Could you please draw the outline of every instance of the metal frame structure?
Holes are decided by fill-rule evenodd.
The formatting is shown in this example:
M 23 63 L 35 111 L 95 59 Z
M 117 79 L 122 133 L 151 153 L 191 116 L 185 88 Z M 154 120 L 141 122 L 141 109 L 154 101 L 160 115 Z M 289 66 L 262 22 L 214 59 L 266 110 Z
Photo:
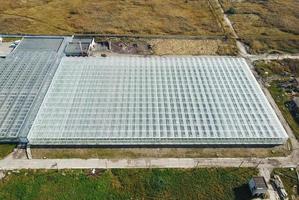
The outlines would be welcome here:
M 33 145 L 236 145 L 240 144 L 263 145 L 274 145 L 283 143 L 289 138 L 258 84 L 245 60 L 241 58 L 229 57 L 157 57 L 116 56 L 115 57 L 63 58 L 59 66 L 31 129 L 28 136 L 29 143 Z
M 4 59 L 0 59 L 0 141 L 5 142 L 15 142 L 19 141 L 19 137 L 20 131 L 31 109 L 35 106 L 37 97 L 45 82 L 50 78 L 49 73 L 58 58 L 58 51 L 63 42 L 64 38 L 32 38 L 28 37 L 23 39 L 16 49 Z M 28 130 L 25 134 L 25 137 L 28 133 Z

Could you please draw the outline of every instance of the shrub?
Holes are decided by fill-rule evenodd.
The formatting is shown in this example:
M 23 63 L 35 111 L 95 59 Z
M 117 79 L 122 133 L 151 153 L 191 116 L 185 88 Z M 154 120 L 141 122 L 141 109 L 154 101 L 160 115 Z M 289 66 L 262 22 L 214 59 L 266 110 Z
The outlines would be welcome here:
M 229 8 L 229 9 L 225 11 L 225 13 L 231 15 L 236 14 L 236 9 L 232 7 Z

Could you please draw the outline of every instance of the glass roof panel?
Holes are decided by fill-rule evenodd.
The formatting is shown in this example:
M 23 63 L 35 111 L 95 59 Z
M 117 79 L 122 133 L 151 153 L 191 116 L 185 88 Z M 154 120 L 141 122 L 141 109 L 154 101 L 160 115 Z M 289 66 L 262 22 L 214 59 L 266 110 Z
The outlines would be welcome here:
M 244 59 L 232 57 L 159 57 L 115 56 L 106 58 L 98 57 L 65 57 L 59 66 L 28 136 L 31 144 L 60 144 L 64 145 L 71 144 L 116 144 L 120 145 L 145 144 L 241 144 L 281 144 L 288 138 L 286 133 L 258 84 Z

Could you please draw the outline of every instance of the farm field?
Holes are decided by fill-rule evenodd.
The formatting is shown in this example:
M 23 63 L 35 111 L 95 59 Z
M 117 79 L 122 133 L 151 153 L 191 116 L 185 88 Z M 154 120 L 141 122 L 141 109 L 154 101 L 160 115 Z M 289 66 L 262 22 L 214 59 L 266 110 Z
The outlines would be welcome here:
M 91 0 L 26 0 L 22 1 L 14 0 L 2 0 L 0 10 L 0 33 L 20 33 L 43 34 L 65 34 L 84 33 L 127 34 L 153 34 L 162 35 L 166 34 L 173 35 L 223 35 L 220 27 L 214 17 L 207 1 L 197 0 L 190 1 L 180 0 L 166 0 L 162 1 L 158 0 L 149 1 L 141 0 L 121 0 L 117 1 L 103 0 L 99 1 Z
M 299 17 L 298 13 L 299 3 L 297 0 L 291 0 L 277 1 L 273 0 L 261 1 L 256 0 L 244 1 L 220 0 L 221 3 L 224 10 L 233 24 L 233 26 L 241 40 L 249 46 L 250 53 L 264 53 L 279 52 L 281 51 L 291 53 L 299 53 Z
M 235 199 L 240 199 L 244 200 L 249 199 L 250 193 L 247 184 L 248 180 L 253 176 L 257 174 L 257 170 L 249 168 L 230 168 L 222 169 L 218 169 L 124 169 L 102 170 L 95 170 L 95 174 L 90 170 L 52 170 L 24 171 L 6 172 L 6 176 L 0 181 L 0 199 L 12 200 L 19 199 L 29 200 L 46 199 L 51 200 L 74 199 L 170 199 L 199 199 L 203 200 L 210 199 L 212 194 L 214 199 L 224 200 Z

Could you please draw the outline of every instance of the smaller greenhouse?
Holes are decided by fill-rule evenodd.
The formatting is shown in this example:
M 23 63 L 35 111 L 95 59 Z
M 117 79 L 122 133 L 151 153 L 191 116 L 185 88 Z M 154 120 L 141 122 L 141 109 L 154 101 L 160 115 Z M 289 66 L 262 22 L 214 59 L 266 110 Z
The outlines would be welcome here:
M 46 92 L 51 80 L 59 62 L 59 48 L 63 45 L 64 37 L 40 37 L 24 37 L 14 51 L 7 56 L 6 58 L 0 59 L 0 142 L 18 142 L 21 136 L 26 141 L 27 141 L 26 137 L 29 131 L 28 125 L 27 121 L 33 121 L 43 98 L 43 94 Z

